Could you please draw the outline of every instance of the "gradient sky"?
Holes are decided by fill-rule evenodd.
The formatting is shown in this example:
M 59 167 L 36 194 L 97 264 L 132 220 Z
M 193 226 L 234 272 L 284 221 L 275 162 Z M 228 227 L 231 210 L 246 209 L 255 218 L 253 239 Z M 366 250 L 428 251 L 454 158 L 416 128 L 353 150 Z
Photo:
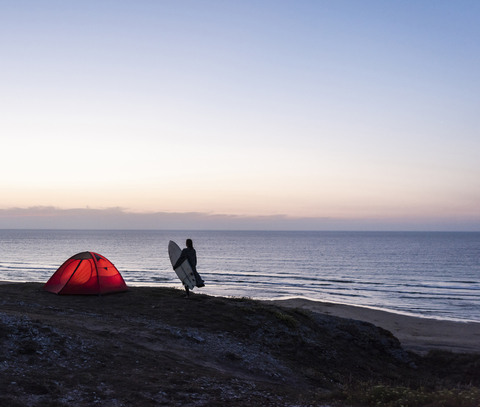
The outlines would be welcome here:
M 37 227 L 29 218 L 49 219 L 72 209 L 143 214 L 195 213 L 210 220 L 212 215 L 233 216 L 244 220 L 271 219 L 268 227 L 279 228 L 278 219 L 326 219 L 341 222 L 342 228 L 383 228 L 443 230 L 480 230 L 480 1 L 341 1 L 263 1 L 152 1 L 44 1 L 0 0 L 0 130 L 1 140 L 0 183 L 0 227 Z

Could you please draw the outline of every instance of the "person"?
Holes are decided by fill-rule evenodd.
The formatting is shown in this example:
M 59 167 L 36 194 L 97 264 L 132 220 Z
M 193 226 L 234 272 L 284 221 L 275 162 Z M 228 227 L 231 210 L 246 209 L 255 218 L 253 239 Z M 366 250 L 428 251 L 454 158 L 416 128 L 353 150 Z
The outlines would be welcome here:
M 204 281 L 196 270 L 197 262 L 196 250 L 194 248 L 192 239 L 186 239 L 186 248 L 182 250 L 181 254 L 179 258 L 173 266 L 174 270 L 180 266 L 185 260 L 188 260 L 194 274 L 196 282 L 196 287 L 204 287 Z M 185 297 L 188 298 L 190 294 L 189 292 L 189 288 L 185 285 L 186 292 Z

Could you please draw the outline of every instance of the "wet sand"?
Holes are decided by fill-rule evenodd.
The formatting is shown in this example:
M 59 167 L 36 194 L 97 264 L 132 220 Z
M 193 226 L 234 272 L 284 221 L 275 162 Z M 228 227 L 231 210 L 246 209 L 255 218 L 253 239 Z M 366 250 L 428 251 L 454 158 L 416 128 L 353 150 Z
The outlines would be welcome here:
M 374 324 L 390 331 L 399 339 L 404 349 L 413 351 L 422 354 L 432 349 L 441 349 L 456 352 L 471 352 L 480 353 L 480 323 L 474 322 L 458 322 L 416 317 L 408 316 L 369 308 L 315 301 L 299 298 L 292 299 L 268 301 L 281 306 L 306 309 L 316 312 L 346 318 L 360 320 Z

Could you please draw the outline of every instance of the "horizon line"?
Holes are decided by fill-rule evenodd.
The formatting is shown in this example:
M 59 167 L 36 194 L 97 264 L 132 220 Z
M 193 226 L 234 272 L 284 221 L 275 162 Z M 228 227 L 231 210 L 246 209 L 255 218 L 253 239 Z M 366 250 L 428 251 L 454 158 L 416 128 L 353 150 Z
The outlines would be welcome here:
M 0 227 L 0 231 L 70 231 L 126 231 L 130 232 L 134 231 L 141 232 L 222 232 L 271 232 L 294 233 L 298 232 L 309 233 L 316 233 L 320 232 L 325 233 L 463 233 L 467 234 L 472 233 L 480 233 L 480 230 L 464 231 L 466 230 L 381 230 L 375 230 L 371 229 L 359 230 L 353 230 L 315 229 L 316 230 L 310 229 L 199 229 L 191 228 L 163 229 L 129 228 L 52 228 L 45 228 L 41 227 L 35 228 L 24 228 L 16 227 L 4 228 Z

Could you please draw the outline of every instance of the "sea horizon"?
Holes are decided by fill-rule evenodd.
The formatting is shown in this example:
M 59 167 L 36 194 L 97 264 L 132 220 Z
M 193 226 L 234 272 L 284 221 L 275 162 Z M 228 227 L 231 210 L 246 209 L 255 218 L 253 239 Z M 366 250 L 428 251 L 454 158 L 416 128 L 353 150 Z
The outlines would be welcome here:
M 296 231 L 146 230 L 36 229 L 0 229 L 0 247 L 3 257 L 0 262 L 0 280 L 16 282 L 45 282 L 64 261 L 79 252 L 90 251 L 102 254 L 115 264 L 129 286 L 161 286 L 183 288 L 171 267 L 167 252 L 168 240 L 174 240 L 182 247 L 186 238 L 192 238 L 197 251 L 199 272 L 207 283 L 205 287 L 193 291 L 211 295 L 252 298 L 265 300 L 272 299 L 298 298 L 364 307 L 406 315 L 437 319 L 480 322 L 480 232 L 385 231 Z

